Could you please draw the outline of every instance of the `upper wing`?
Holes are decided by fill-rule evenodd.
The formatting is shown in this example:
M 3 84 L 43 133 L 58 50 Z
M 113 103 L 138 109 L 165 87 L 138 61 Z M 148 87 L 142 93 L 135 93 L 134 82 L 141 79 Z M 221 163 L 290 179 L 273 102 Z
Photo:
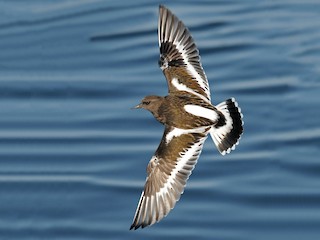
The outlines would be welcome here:
M 171 209 L 173 208 L 183 192 L 184 188 L 201 152 L 203 144 L 207 136 L 208 129 L 202 128 L 195 130 L 186 130 L 170 127 L 166 127 L 162 140 L 155 154 L 150 161 L 147 168 L 147 176 L 145 186 L 143 191 L 130 229 L 149 226 L 159 221 L 168 214 Z
M 160 52 L 160 57 L 159 64 L 165 75 L 168 83 L 169 92 L 182 91 L 187 91 L 199 97 L 208 102 L 210 102 L 210 91 L 208 82 L 200 61 L 199 52 L 189 31 L 181 21 L 166 8 L 160 5 L 159 10 L 158 32 Z

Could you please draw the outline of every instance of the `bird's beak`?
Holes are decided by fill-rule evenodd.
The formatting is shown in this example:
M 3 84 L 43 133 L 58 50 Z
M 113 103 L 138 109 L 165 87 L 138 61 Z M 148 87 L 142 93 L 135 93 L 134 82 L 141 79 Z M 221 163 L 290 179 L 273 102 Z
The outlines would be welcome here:
M 140 104 L 136 105 L 137 106 L 130 108 L 133 109 L 137 109 L 142 108 L 141 105 L 142 104 Z

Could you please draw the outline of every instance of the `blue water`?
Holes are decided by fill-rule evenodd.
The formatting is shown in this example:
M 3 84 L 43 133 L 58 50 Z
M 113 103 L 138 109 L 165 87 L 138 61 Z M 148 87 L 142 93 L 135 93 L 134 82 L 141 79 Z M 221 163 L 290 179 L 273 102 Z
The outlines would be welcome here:
M 27 1 L 0 1 L 0 239 L 66 239 L 70 240 L 127 239 L 159 239 L 280 240 L 318 239 L 320 235 L 320 107 L 320 4 L 319 0 L 245 1 L 163 1 L 189 27 L 201 53 L 203 66 L 210 82 L 213 103 L 218 103 L 232 96 L 236 97 L 244 113 L 245 131 L 238 148 L 228 156 L 220 156 L 209 138 L 205 144 L 202 154 L 183 195 L 173 211 L 161 222 L 149 228 L 132 232 L 129 228 L 144 184 L 146 166 L 157 147 L 162 136 L 163 127 L 148 112 L 130 110 L 143 96 L 152 94 L 166 95 L 167 89 L 164 77 L 158 66 L 157 19 L 159 1 L 84 1 L 46 1 L 31 0 Z

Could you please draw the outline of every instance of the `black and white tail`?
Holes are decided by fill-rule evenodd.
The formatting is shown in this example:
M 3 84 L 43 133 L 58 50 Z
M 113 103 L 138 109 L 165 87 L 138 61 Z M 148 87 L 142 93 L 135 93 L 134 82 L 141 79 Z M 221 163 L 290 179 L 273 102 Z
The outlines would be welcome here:
M 216 106 L 217 110 L 221 112 L 220 119 L 217 124 L 210 129 L 210 134 L 216 146 L 221 154 L 224 155 L 231 152 L 231 150 L 234 150 L 236 145 L 238 145 L 241 135 L 243 131 L 243 119 L 242 121 L 243 116 L 237 102 L 232 98 L 221 103 Z

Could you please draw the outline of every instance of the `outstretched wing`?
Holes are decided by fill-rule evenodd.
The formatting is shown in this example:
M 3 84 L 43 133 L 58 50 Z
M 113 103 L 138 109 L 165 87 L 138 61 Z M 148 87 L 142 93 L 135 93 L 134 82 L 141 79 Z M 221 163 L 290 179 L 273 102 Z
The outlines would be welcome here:
M 130 229 L 136 229 L 140 227 L 144 228 L 159 221 L 169 213 L 173 208 L 183 192 L 184 188 L 201 152 L 203 144 L 207 136 L 208 128 L 201 128 L 194 130 L 186 130 L 170 127 L 166 127 L 165 131 L 160 144 L 155 154 L 150 161 L 147 168 L 147 176 L 145 186 L 143 191 Z
M 201 64 L 200 59 L 199 52 L 189 31 L 182 22 L 165 7 L 160 4 L 159 11 L 158 32 L 160 52 L 160 58 L 159 63 L 160 67 L 163 71 L 168 83 L 169 93 L 177 91 L 187 91 L 208 102 L 210 102 L 210 91 L 208 81 Z

